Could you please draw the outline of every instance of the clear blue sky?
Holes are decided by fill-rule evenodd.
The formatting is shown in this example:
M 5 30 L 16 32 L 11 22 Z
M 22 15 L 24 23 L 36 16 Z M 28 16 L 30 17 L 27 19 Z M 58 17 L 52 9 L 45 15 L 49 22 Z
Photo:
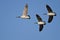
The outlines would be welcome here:
M 60 40 L 60 0 L 0 0 L 0 40 Z M 50 24 L 48 23 L 47 23 L 48 19 L 47 21 L 48 17 L 49 16 L 45 16 L 42 14 L 47 13 L 46 6 L 45 8 L 46 4 L 50 5 L 50 6 L 55 13 L 56 11 L 57 16 L 56 17 L 55 16 L 53 20 Z M 38 26 L 39 27 L 36 23 L 35 25 L 34 22 L 37 22 L 36 16 L 35 15 L 36 13 L 40 15 L 42 17 L 43 21 L 46 21 L 47 24 L 46 24 L 43 29 L 42 32 L 39 32 Z M 16 18 L 16 16 L 21 16 L 23 11 L 23 9 L 26 3 L 28 3 L 28 7 L 29 5 L 28 9 L 29 7 L 28 12 L 28 13 L 31 17 L 31 19 L 30 20 L 26 19 L 27 20 L 21 19 Z

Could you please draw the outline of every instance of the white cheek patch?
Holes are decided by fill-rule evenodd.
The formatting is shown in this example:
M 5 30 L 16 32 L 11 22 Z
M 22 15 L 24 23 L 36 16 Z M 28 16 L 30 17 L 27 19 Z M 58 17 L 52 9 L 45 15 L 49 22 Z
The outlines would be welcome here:
M 52 15 L 52 16 L 56 14 L 52 13 L 48 13 L 48 15 Z
M 44 24 L 44 22 L 38 22 L 38 24 Z

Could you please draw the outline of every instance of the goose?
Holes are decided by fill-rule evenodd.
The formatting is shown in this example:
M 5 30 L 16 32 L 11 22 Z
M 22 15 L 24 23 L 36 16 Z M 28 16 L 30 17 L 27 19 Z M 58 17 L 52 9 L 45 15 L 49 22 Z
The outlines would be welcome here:
M 43 22 L 41 18 L 37 13 L 36 15 L 36 19 L 37 17 L 38 22 L 34 23 L 39 25 L 39 31 L 42 31 L 44 25 L 46 24 L 44 20 Z
M 24 8 L 22 16 L 18 16 L 17 18 L 28 19 L 30 19 L 30 15 L 26 15 L 28 14 L 28 4 L 26 4 Z
M 48 5 L 46 5 L 46 6 L 48 13 L 47 15 L 49 16 L 48 21 L 48 23 L 51 23 L 53 19 L 53 16 L 56 16 L 56 13 L 52 11 L 51 7 Z

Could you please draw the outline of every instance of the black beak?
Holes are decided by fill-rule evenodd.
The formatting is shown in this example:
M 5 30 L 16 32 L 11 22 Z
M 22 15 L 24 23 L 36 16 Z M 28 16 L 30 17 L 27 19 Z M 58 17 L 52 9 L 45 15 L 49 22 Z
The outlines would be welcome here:
M 18 18 L 20 18 L 20 16 L 15 17 Z
M 43 15 L 48 15 L 46 13 Z

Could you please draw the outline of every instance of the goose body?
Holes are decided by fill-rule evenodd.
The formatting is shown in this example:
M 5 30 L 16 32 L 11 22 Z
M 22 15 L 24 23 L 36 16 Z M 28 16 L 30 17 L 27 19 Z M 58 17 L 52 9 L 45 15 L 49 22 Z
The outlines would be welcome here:
M 18 16 L 17 18 L 29 19 L 30 19 L 30 16 L 26 14 L 28 14 L 28 4 L 26 4 L 23 11 L 22 16 Z
M 43 21 L 42 21 L 41 17 L 37 14 L 36 13 L 36 17 L 38 21 L 37 23 L 39 26 L 39 31 L 42 31 L 43 27 L 46 23 Z
M 48 21 L 48 23 L 52 22 L 54 16 L 56 16 L 56 13 L 52 11 L 51 7 L 48 5 L 46 5 L 47 11 L 48 11 L 47 15 L 49 16 Z

